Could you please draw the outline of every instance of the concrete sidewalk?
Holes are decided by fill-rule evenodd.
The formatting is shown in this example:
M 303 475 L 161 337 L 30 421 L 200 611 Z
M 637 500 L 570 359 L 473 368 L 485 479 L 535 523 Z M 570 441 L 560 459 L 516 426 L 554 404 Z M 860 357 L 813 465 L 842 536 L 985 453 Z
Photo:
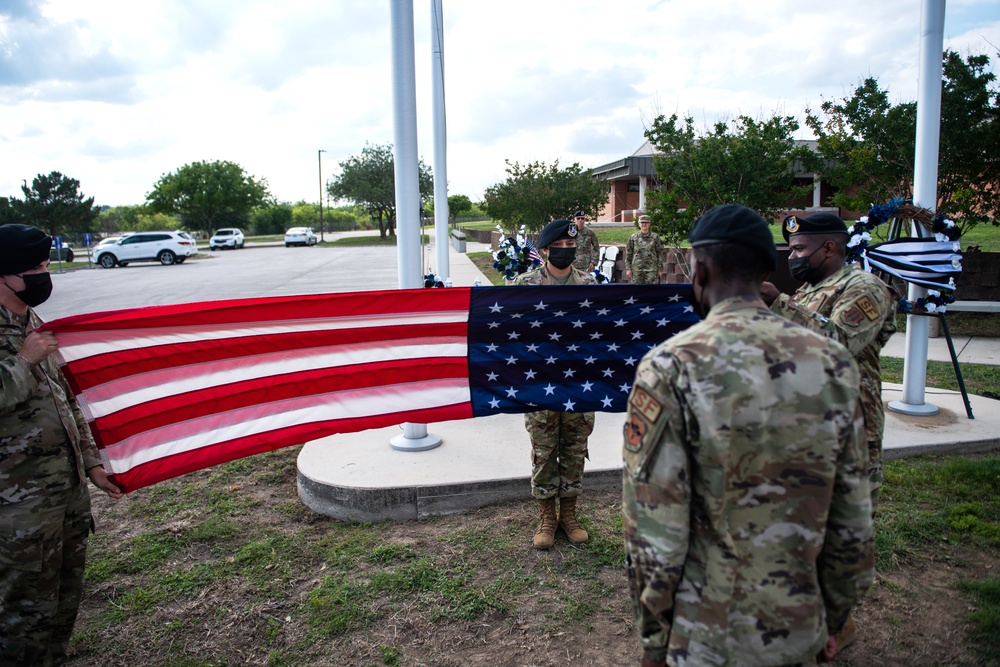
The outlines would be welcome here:
M 298 495 L 310 509 L 343 520 L 374 521 L 386 519 L 407 520 L 465 510 L 503 501 L 530 500 L 530 446 L 522 415 L 502 415 L 428 425 L 428 432 L 442 437 L 442 445 L 425 452 L 400 452 L 389 446 L 390 439 L 402 434 L 402 426 L 338 435 L 307 443 L 298 455 Z M 884 450 L 886 459 L 929 453 L 969 453 L 1000 449 L 1000 403 L 980 396 L 970 396 L 975 420 L 968 420 L 960 392 L 928 388 L 925 400 L 939 408 L 937 416 L 917 417 L 887 411 Z M 585 481 L 585 489 L 620 489 L 623 413 L 597 413 Z M 1000 339 L 954 339 L 961 362 L 1000 365 Z M 467 256 L 451 248 L 449 253 L 450 273 L 454 286 L 488 285 L 492 284 Z M 951 361 L 944 337 L 929 340 L 929 359 Z M 887 356 L 904 356 L 905 336 L 895 335 L 883 353 Z M 902 385 L 884 384 L 882 397 L 886 402 L 902 398 Z M 489 250 L 488 245 L 467 243 L 467 252 Z
M 959 363 L 978 364 L 1000 366 L 1000 338 L 960 336 L 953 336 L 952 340 Z M 945 336 L 943 334 L 938 337 L 928 339 L 928 360 L 948 363 L 952 361 Z M 893 335 L 882 351 L 882 357 L 905 358 L 905 331 Z

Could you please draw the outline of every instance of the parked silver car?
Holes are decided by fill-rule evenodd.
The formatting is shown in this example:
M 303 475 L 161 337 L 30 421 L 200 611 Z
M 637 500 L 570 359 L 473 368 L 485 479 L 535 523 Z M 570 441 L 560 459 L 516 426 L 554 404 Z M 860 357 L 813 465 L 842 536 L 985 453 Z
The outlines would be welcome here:
M 317 237 L 315 233 L 311 228 L 301 227 L 290 228 L 285 234 L 284 239 L 285 246 L 298 245 L 309 246 L 316 245 L 317 241 Z

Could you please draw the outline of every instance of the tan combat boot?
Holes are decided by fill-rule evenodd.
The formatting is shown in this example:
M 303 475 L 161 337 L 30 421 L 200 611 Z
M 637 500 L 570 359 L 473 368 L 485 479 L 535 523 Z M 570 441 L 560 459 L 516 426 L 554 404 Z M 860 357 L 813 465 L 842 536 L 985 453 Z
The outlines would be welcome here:
M 560 497 L 559 525 L 566 533 L 571 544 L 581 544 L 588 542 L 589 536 L 587 532 L 579 522 L 576 516 L 576 509 L 577 497 Z
M 856 624 L 852 614 L 846 622 L 843 629 L 835 635 L 838 653 L 842 650 L 853 644 L 856 638 Z
M 554 544 L 554 537 L 557 525 L 556 510 L 556 500 L 554 497 L 549 499 L 539 500 L 539 504 L 541 512 L 540 522 L 535 532 L 533 542 L 534 549 L 547 550 L 552 548 Z

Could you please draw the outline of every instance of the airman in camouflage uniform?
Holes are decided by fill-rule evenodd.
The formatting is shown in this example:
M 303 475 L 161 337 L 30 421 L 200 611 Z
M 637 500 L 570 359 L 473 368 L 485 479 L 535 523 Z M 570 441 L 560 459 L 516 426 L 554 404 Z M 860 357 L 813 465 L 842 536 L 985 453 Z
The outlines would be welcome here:
M 640 231 L 632 234 L 626 243 L 625 258 L 625 278 L 635 284 L 657 284 L 663 272 L 664 249 L 658 235 L 650 231 L 650 216 L 642 214 L 639 218 Z
M 623 520 L 630 588 L 646 665 L 814 665 L 819 655 L 831 660 L 838 650 L 832 636 L 842 628 L 860 591 L 871 584 L 873 559 L 870 505 L 858 394 L 858 368 L 849 352 L 840 344 L 794 324 L 768 310 L 757 294 L 765 273 L 774 269 L 776 254 L 766 222 L 746 207 L 731 205 L 713 208 L 698 221 L 692 233 L 693 306 L 708 317 L 653 349 L 640 361 L 624 425 Z
M 600 245 L 596 234 L 586 223 L 586 215 L 584 211 L 578 209 L 573 216 L 578 230 L 576 256 L 573 263 L 573 267 L 585 272 L 592 272 L 600 260 Z
M 532 469 L 531 486 L 532 494 L 539 502 L 541 518 L 533 539 L 534 548 L 552 549 L 557 526 L 562 527 L 571 543 L 577 544 L 587 542 L 590 536 L 577 519 L 576 512 L 577 497 L 581 494 L 588 439 L 594 428 L 595 416 L 593 412 L 560 412 L 547 410 L 525 414 L 525 425 L 532 443 Z M 567 220 L 555 220 L 546 225 L 539 237 L 538 247 L 545 253 L 546 261 L 544 265 L 515 279 L 514 285 L 578 285 L 596 283 L 593 275 L 574 268 L 572 264 L 579 227 Z M 556 498 L 559 498 L 558 520 L 556 514 Z
M 836 340 L 846 346 L 855 357 L 861 372 L 861 397 L 869 459 L 870 486 L 874 512 L 883 478 L 882 467 L 882 446 L 884 427 L 884 407 L 881 396 L 880 354 L 883 347 L 896 330 L 895 319 L 897 300 L 886 283 L 856 265 L 845 264 L 847 229 L 842 219 L 830 213 L 820 213 L 804 218 L 789 216 L 783 223 L 783 233 L 790 247 L 789 264 L 794 277 L 805 282 L 791 297 L 780 293 L 770 282 L 763 285 L 762 296 L 774 311 L 795 322 Z
M 31 308 L 46 300 L 52 288 L 47 269 L 51 238 L 36 228 L 21 225 L 0 225 L 0 665 L 63 665 L 82 593 L 87 541 L 93 525 L 86 477 L 115 498 L 122 494 L 107 478 L 85 419 L 52 354 L 58 346 L 52 333 L 36 331 L 43 324 Z

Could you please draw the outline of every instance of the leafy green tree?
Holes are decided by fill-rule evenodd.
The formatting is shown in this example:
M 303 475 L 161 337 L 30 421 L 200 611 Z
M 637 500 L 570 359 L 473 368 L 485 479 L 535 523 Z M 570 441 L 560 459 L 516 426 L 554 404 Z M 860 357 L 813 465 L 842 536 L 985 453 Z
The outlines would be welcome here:
M 367 214 L 363 211 L 358 212 L 357 207 L 351 206 L 331 208 L 325 211 L 325 223 L 327 231 L 348 231 L 357 229 L 368 228 L 364 223 L 369 222 Z
M 335 199 L 349 201 L 363 208 L 372 219 L 378 221 L 380 236 L 384 239 L 387 235 L 395 235 L 396 213 L 393 148 L 391 144 L 383 145 L 366 145 L 360 155 L 352 156 L 339 164 L 340 174 L 331 181 L 328 187 L 328 194 Z M 417 163 L 421 206 L 432 196 L 433 179 L 431 170 L 421 160 Z
M 449 212 L 450 223 L 454 223 L 459 216 L 463 213 L 469 212 L 473 209 L 473 204 L 471 200 L 468 196 L 460 194 L 448 196 Z
M 281 202 L 253 210 L 249 217 L 249 229 L 251 235 L 270 235 L 283 234 L 288 229 L 293 226 L 292 221 L 293 205 L 288 202 Z
M 291 225 L 298 227 L 306 227 L 314 229 L 318 235 L 320 231 L 320 216 L 318 206 L 309 202 L 299 201 L 293 208 Z M 326 210 L 324 213 L 324 221 L 326 218 Z
M 176 230 L 181 228 L 181 222 L 174 216 L 161 213 L 150 213 L 143 205 L 128 205 L 108 208 L 99 214 L 96 225 L 97 231 L 104 236 L 119 235 L 126 232 L 170 230 Z
M 92 231 L 99 212 L 93 207 L 94 197 L 86 198 L 79 192 L 80 184 L 78 180 L 67 177 L 56 171 L 46 175 L 39 174 L 34 178 L 30 187 L 22 186 L 23 201 L 13 197 L 5 198 L 6 203 L 0 203 L 0 222 L 18 222 L 38 227 L 53 236 L 71 234 L 79 234 Z
M 662 185 L 649 193 L 647 205 L 654 230 L 670 245 L 679 245 L 686 238 L 698 216 L 713 206 L 733 203 L 745 205 L 770 220 L 786 209 L 789 201 L 802 197 L 812 190 L 812 184 L 794 185 L 795 171 L 816 167 L 819 159 L 813 152 L 793 139 L 793 133 L 800 127 L 794 117 L 773 116 L 761 121 L 743 115 L 730 122 L 720 122 L 700 133 L 695 129 L 693 117 L 686 117 L 682 124 L 675 113 L 669 118 L 658 116 L 644 134 L 659 152 L 654 161 L 655 169 Z
M 238 164 L 227 161 L 195 162 L 179 168 L 176 172 L 163 175 L 146 198 L 147 205 L 152 212 L 180 214 L 186 223 L 210 235 L 215 227 L 245 224 L 250 213 L 256 208 L 270 205 L 272 201 L 265 178 L 258 180 L 247 174 Z
M 876 78 L 868 77 L 849 96 L 821 104 L 822 116 L 810 113 L 806 123 L 818 137 L 819 150 L 830 162 L 824 176 L 839 190 L 833 197 L 833 204 L 860 212 L 897 196 L 912 197 L 916 122 L 916 103 L 911 101 L 892 104 Z M 963 60 L 956 52 L 948 51 L 943 54 L 942 102 L 938 173 L 938 211 L 951 217 L 965 230 L 987 220 L 999 226 L 1000 198 L 1000 162 L 996 155 L 1000 140 L 1000 93 L 987 55 L 971 55 Z
M 609 192 L 606 182 L 592 178 L 589 171 L 576 163 L 560 170 L 558 160 L 550 164 L 538 161 L 522 165 L 506 160 L 508 179 L 487 188 L 484 194 L 483 210 L 493 219 L 505 224 L 512 233 L 523 225 L 528 231 L 538 231 L 552 219 L 570 217 L 576 209 L 582 209 L 594 215 L 607 203 Z
M 15 206 L 11 201 L 18 201 L 14 198 L 4 197 L 0 197 L 0 225 L 16 223 L 20 223 L 20 216 Z
M 448 196 L 449 223 L 454 224 L 458 216 L 471 211 L 473 207 L 473 203 L 469 197 L 465 195 L 457 194 Z M 426 214 L 428 218 L 433 218 L 436 210 L 435 201 L 431 200 L 426 207 Z

